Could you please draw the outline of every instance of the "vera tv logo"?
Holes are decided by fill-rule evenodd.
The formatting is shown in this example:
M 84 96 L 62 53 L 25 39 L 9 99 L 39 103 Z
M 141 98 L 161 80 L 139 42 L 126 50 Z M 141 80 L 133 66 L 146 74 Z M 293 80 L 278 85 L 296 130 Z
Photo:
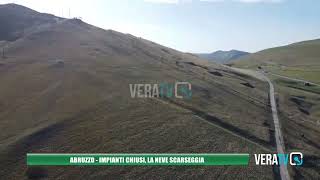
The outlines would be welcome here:
M 256 165 L 288 165 L 288 161 L 292 166 L 301 166 L 303 163 L 303 154 L 300 152 L 293 152 L 289 154 L 254 154 L 255 158 L 255 161 Z
M 187 98 L 188 99 L 192 97 L 192 93 L 191 89 L 192 87 L 190 83 L 186 82 L 176 82 L 174 83 L 170 83 L 150 84 L 129 84 L 130 92 L 132 98 L 161 98 L 173 98 L 173 97 L 181 99 L 183 98 Z

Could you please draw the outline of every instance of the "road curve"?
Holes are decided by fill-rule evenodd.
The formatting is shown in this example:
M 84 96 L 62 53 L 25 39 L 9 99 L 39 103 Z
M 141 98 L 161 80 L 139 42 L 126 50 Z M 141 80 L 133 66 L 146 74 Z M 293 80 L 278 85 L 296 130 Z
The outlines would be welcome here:
M 274 94 L 274 87 L 271 81 L 268 77 L 261 73 L 265 80 L 268 82 L 270 90 L 269 94 L 271 107 L 272 111 L 273 121 L 274 119 L 275 136 L 277 149 L 277 153 L 280 154 L 284 154 L 284 151 L 285 147 L 283 137 L 281 131 L 281 127 L 279 121 L 277 109 L 277 107 Z M 287 165 L 285 165 L 281 164 L 279 168 L 280 168 L 280 175 L 282 180 L 290 180 L 290 178 L 288 170 Z
M 311 84 L 312 85 L 320 86 L 320 84 L 315 83 L 305 80 L 294 78 L 289 77 L 281 75 L 268 72 L 268 74 L 279 77 L 281 78 L 290 80 L 298 82 L 307 83 Z

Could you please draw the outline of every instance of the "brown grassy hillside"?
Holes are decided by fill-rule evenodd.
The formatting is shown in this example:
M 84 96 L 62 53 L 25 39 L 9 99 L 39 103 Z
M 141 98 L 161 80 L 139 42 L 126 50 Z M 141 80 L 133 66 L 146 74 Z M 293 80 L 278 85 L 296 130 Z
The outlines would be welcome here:
M 273 130 L 268 103 L 267 84 L 250 77 L 234 72 L 222 66 L 201 61 L 197 57 L 174 50 L 143 39 L 109 30 L 105 30 L 86 24 L 78 19 L 56 21 L 39 28 L 9 44 L 5 59 L 0 59 L 0 125 L 1 129 L 0 140 L 0 176 L 5 179 L 24 179 L 42 171 L 42 177 L 52 179 L 103 179 L 107 178 L 142 179 L 184 179 L 188 178 L 197 179 L 201 178 L 214 179 L 221 177 L 228 179 L 243 178 L 243 179 L 258 178 L 273 179 L 272 168 L 255 166 L 245 167 L 70 167 L 41 167 L 38 171 L 26 166 L 26 152 L 69 153 L 201 153 L 228 152 L 268 152 L 274 150 Z M 146 99 L 130 98 L 129 84 L 138 83 L 155 83 L 185 81 L 192 83 L 192 99 L 164 99 L 152 98 Z

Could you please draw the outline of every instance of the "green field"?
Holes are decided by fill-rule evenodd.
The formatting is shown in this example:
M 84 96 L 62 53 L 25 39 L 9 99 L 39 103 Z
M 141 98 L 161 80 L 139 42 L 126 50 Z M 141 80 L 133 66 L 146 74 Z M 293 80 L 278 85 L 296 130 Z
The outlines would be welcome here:
M 244 68 L 257 69 L 260 67 L 266 71 L 281 75 L 304 80 L 309 81 L 316 83 L 320 83 L 320 40 L 312 40 L 293 44 L 286 46 L 268 49 L 250 55 L 234 63 L 233 66 Z

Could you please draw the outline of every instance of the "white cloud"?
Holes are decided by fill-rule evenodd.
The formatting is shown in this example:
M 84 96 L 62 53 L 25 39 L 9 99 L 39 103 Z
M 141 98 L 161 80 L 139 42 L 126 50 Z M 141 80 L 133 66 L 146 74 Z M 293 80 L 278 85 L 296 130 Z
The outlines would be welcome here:
M 194 1 L 200 1 L 198 0 L 144 0 L 144 2 L 152 3 L 165 4 L 175 4 L 188 3 L 192 3 Z
M 286 1 L 284 0 L 144 0 L 144 2 L 152 3 L 165 4 L 172 4 L 187 3 L 191 3 L 195 1 L 206 2 L 213 2 L 211 3 L 220 2 L 230 2 L 247 3 L 280 3 Z
M 233 0 L 236 1 L 246 3 L 279 3 L 285 1 L 283 0 Z
M 158 3 L 171 4 L 175 4 L 179 3 L 179 0 L 144 0 L 145 2 L 154 3 Z

